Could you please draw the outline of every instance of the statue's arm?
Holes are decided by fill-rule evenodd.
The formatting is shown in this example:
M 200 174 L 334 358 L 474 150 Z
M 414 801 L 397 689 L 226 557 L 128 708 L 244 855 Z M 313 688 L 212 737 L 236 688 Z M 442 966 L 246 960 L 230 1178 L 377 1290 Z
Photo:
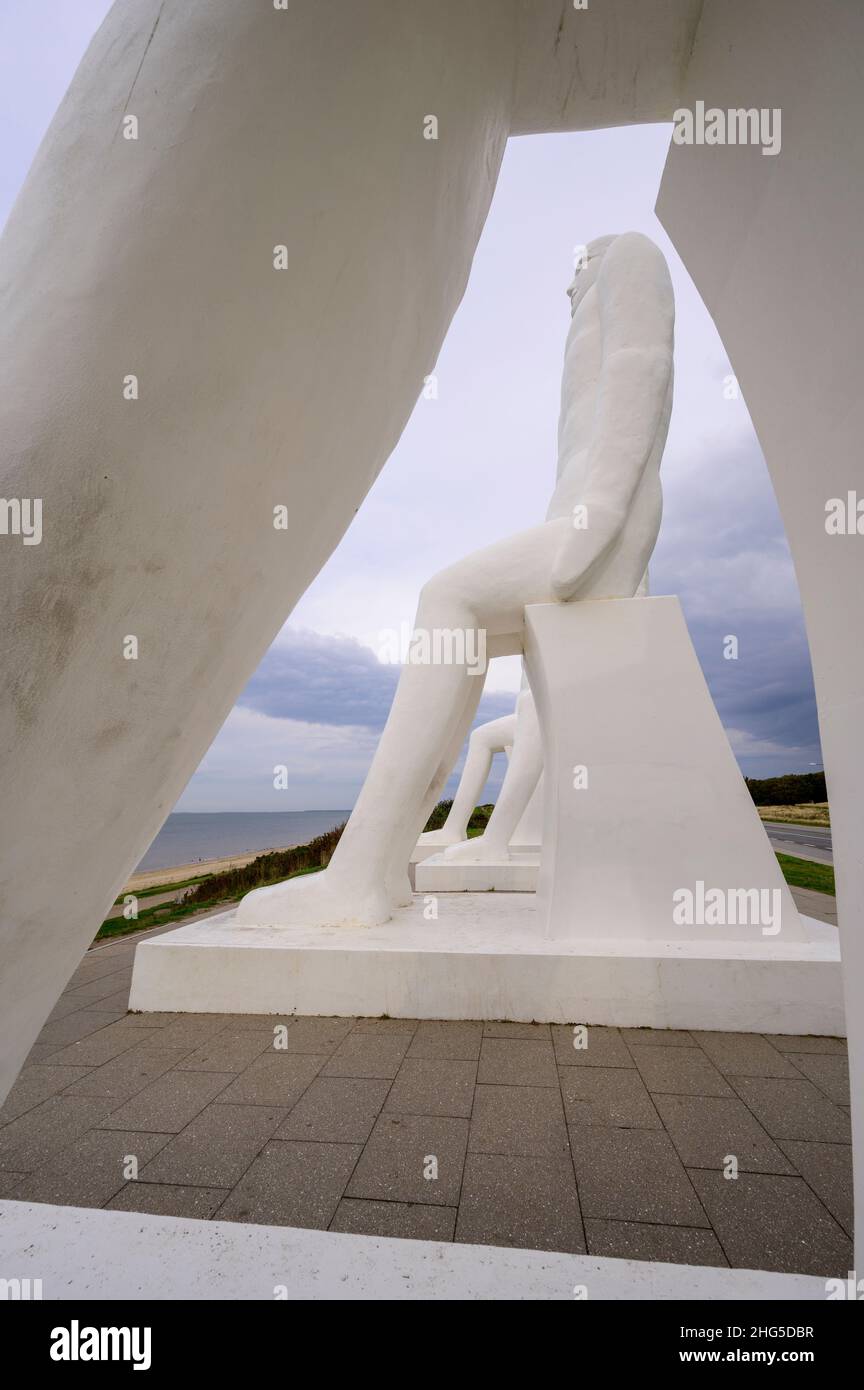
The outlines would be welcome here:
M 619 237 L 606 254 L 597 282 L 603 342 L 603 353 L 594 430 L 589 448 L 584 529 L 572 529 L 555 561 L 552 587 L 557 597 L 567 600 L 592 568 L 603 560 L 620 534 L 657 437 L 667 401 L 673 370 L 674 299 L 668 269 L 660 252 L 646 237 L 633 233 Z

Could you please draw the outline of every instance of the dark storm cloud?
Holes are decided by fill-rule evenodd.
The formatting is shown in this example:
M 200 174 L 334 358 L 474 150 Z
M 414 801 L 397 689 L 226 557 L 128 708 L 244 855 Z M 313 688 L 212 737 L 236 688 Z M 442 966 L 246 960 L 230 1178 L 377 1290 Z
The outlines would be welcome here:
M 375 730 L 382 729 L 388 715 L 399 674 L 398 666 L 380 663 L 372 651 L 353 639 L 324 636 L 307 631 L 289 631 L 276 647 L 271 648 L 237 702 L 271 717 L 325 725 L 360 726 Z M 514 712 L 515 694 L 492 692 L 482 698 L 476 722 L 480 723 Z

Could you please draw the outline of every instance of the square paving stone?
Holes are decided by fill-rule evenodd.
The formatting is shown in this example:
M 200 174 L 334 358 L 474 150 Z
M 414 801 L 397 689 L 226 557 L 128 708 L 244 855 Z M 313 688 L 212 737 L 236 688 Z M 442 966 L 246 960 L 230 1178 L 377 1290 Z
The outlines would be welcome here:
M 546 1023 L 523 1023 L 503 1021 L 484 1022 L 483 1029 L 483 1037 L 513 1038 L 518 1039 L 549 1040 L 551 1036 L 550 1025 Z
M 737 1098 L 666 1095 L 657 1095 L 653 1098 L 665 1126 L 685 1166 L 721 1170 L 728 1156 L 735 1156 L 740 1171 L 789 1174 L 795 1171 L 788 1160 L 764 1130 L 744 1103 Z
M 150 1131 L 161 1133 L 178 1133 L 234 1079 L 231 1073 L 218 1074 L 170 1071 L 155 1080 L 102 1120 L 101 1128 Z
M 25 1180 L 28 1175 L 24 1173 L 15 1173 L 4 1171 L 0 1173 L 0 1200 L 6 1200 L 12 1198 L 17 1190 Z
M 29 1172 L 50 1160 L 57 1151 L 70 1144 L 88 1130 L 98 1125 L 114 1103 L 103 1098 L 68 1097 L 61 1094 L 49 1098 L 41 1104 L 0 1129 L 0 1166 L 8 1170 Z
M 387 1018 L 362 1018 L 354 1021 L 353 1030 L 357 1032 L 380 1034 L 393 1033 L 414 1035 L 419 1021 L 415 1019 Z
M 853 1184 L 852 1153 L 850 1145 L 784 1140 L 781 1147 L 801 1175 L 848 1234 L 853 1236 Z
M 233 1031 L 229 1029 L 215 1035 L 192 1053 L 184 1054 L 183 1059 L 177 1063 L 178 1069 L 212 1072 L 241 1072 L 257 1057 L 272 1047 L 272 1041 L 267 1035 L 247 1030 Z
M 354 1078 L 332 1078 L 318 1076 L 294 1106 L 274 1137 L 281 1140 L 308 1140 L 325 1143 L 345 1143 L 362 1144 L 366 1142 L 387 1096 L 390 1084 L 388 1079 Z
M 97 1068 L 140 1043 L 152 1042 L 152 1032 L 144 1028 L 127 1026 L 125 1018 L 106 1026 L 54 1054 L 51 1059 L 53 1065 L 72 1065 Z
M 846 1056 L 832 1055 L 790 1054 L 790 1060 L 822 1091 L 833 1101 L 838 1104 L 850 1104 L 849 1071 L 848 1062 Z
M 132 1049 L 100 1067 L 87 1072 L 83 1078 L 74 1082 L 68 1089 L 69 1095 L 84 1095 L 101 1096 L 115 1100 L 118 1105 L 136 1094 L 151 1082 L 171 1070 L 184 1055 L 179 1049 L 164 1051 L 149 1047 L 145 1044 Z
M 235 1078 L 232 1084 L 220 1097 L 220 1101 L 235 1104 L 250 1104 L 283 1107 L 287 1110 L 298 1101 L 326 1061 L 326 1057 L 306 1054 L 292 1054 L 268 1051 L 251 1062 L 245 1071 Z
M 322 1074 L 329 1076 L 391 1079 L 395 1077 L 411 1040 L 411 1034 L 394 1034 L 384 1035 L 352 1032 L 346 1037 L 327 1062 Z
M 407 1057 L 402 1063 L 386 1101 L 386 1110 L 404 1114 L 427 1115 L 447 1115 L 467 1118 L 471 1116 L 477 1065 L 474 1061 L 439 1060 Z
M 778 1050 L 785 1053 L 801 1053 L 847 1055 L 847 1046 L 846 1039 L 822 1036 L 796 1035 L 777 1035 L 765 1034 L 764 1037 Z
M 705 1227 L 709 1224 L 686 1173 L 668 1135 L 662 1131 L 587 1128 L 572 1131 L 572 1151 L 582 1209 L 586 1217 L 675 1225 Z
M 121 971 L 111 973 L 88 984 L 74 989 L 71 993 L 73 998 L 81 1000 L 82 1006 L 89 1004 L 95 1007 L 99 1002 L 117 994 L 121 989 L 125 988 L 120 1007 L 125 1008 L 128 1001 L 128 993 L 131 982 L 131 972 Z
M 358 1145 L 282 1142 L 270 1141 L 218 1212 L 218 1219 L 322 1229 L 327 1229 L 334 1215 L 360 1152 Z
M 483 1038 L 477 1079 L 480 1084 L 499 1085 L 549 1086 L 558 1089 L 558 1077 L 553 1048 L 550 1042 L 543 1040 L 517 1040 L 493 1038 Z
M 631 1053 L 650 1093 L 688 1094 L 707 1096 L 734 1096 L 734 1091 L 699 1047 L 670 1046 L 672 1047 L 634 1045 Z
M 93 1005 L 94 1009 L 115 1011 L 120 1010 L 126 1011 L 128 1008 L 129 997 L 131 985 L 131 981 L 114 993 L 102 999 Z
M 566 1157 L 523 1157 L 470 1153 L 467 1158 L 455 1236 L 457 1242 L 575 1253 L 586 1253 L 579 1203 L 571 1164 Z
M 469 1151 L 518 1156 L 569 1156 L 569 1144 L 560 1094 L 551 1087 L 477 1086 L 469 1135 Z
M 230 1188 L 241 1179 L 252 1161 L 286 1116 L 282 1108 L 213 1104 L 202 1112 L 178 1135 L 138 1175 L 143 1181 Z
M 232 1017 L 228 1015 L 208 1015 L 186 1014 L 161 1030 L 159 1046 L 165 1048 L 184 1048 L 191 1052 L 202 1046 L 219 1033 L 233 1027 Z M 137 1015 L 130 1015 L 130 1018 L 137 1019 Z
M 301 1053 L 325 1056 L 331 1055 L 352 1030 L 354 1020 L 348 1019 L 317 1017 L 304 1017 L 296 1020 L 284 1035 L 284 1050 L 281 1045 L 273 1050 L 283 1050 L 289 1053 Z
M 728 1262 L 714 1233 L 709 1230 L 687 1227 L 586 1219 L 585 1226 L 589 1253 L 597 1256 L 655 1262 L 665 1262 L 698 1266 L 728 1266 Z
M 483 1031 L 483 1022 L 463 1021 L 421 1021 L 418 1025 L 408 1052 L 409 1057 L 436 1060 L 463 1060 L 476 1061 L 479 1057 Z
M 770 1135 L 776 1139 L 810 1140 L 820 1142 L 850 1143 L 851 1134 L 849 1117 L 817 1089 L 810 1081 L 803 1078 L 798 1080 L 751 1078 L 733 1078 L 737 1092 Z
M 605 1127 L 651 1129 L 662 1129 L 661 1122 L 650 1096 L 636 1068 L 568 1067 L 561 1069 L 560 1078 L 566 1118 L 569 1126 L 597 1125 Z
M 468 1135 L 468 1120 L 450 1117 L 402 1116 L 385 1113 L 380 1116 L 364 1149 L 345 1195 L 351 1197 L 412 1202 L 448 1206 L 457 1206 Z
M 743 1174 L 736 1180 L 727 1180 L 720 1174 L 694 1169 L 692 1179 L 732 1267 L 845 1278 L 852 1265 L 852 1245 L 845 1233 L 801 1178 L 758 1174 Z
M 126 1164 L 130 1158 L 138 1159 L 139 1171 L 169 1140 L 170 1136 L 163 1134 L 92 1130 L 29 1176 L 18 1192 L 17 1200 L 51 1203 L 70 1206 L 100 1207 L 124 1186 L 127 1180 Z
M 634 1063 L 619 1029 L 610 1027 L 577 1025 L 553 1025 L 551 1030 L 555 1046 L 555 1054 L 559 1066 L 596 1066 L 633 1068 Z
M 623 1028 L 619 1031 L 626 1044 L 656 1045 L 661 1046 L 693 1046 L 695 1041 L 690 1031 L 682 1030 L 639 1028 Z
M 213 1216 L 228 1194 L 227 1189 L 192 1186 L 185 1186 L 137 1181 L 128 1183 L 105 1205 L 105 1209 L 201 1219 L 207 1219 Z
M 0 1126 L 24 1114 L 51 1096 L 64 1090 L 74 1082 L 88 1075 L 90 1069 L 65 1066 L 35 1065 L 25 1065 L 8 1094 L 0 1112 Z
M 720 1072 L 726 1075 L 796 1078 L 796 1072 L 791 1062 L 759 1034 L 703 1031 L 693 1033 L 695 1041 L 705 1052 Z
M 61 1020 L 45 1024 L 37 1039 L 37 1045 L 51 1045 L 55 1053 L 113 1023 L 121 1021 L 124 1015 L 118 1012 L 111 1018 L 102 1013 L 91 1010 L 81 1009 Z
M 371 1201 L 343 1198 L 329 1227 L 331 1231 L 384 1237 L 416 1239 L 447 1242 L 453 1239 L 457 1213 L 455 1208 L 408 1203 Z

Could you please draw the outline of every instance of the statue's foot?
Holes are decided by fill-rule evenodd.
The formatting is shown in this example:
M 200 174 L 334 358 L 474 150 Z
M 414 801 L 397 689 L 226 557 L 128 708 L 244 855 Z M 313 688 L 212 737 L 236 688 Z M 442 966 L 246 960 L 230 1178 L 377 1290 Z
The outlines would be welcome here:
M 404 873 L 391 875 L 387 880 L 387 892 L 393 909 L 412 905 L 413 900 L 413 892 L 408 874 Z
M 436 830 L 422 833 L 419 837 L 417 843 L 417 848 L 437 847 L 442 848 L 458 843 L 456 834 L 443 828 Z
M 389 920 L 392 908 L 389 896 L 384 889 L 366 889 L 348 884 L 334 877 L 329 869 L 313 874 L 305 875 L 255 890 L 245 896 L 238 905 L 234 920 L 239 925 L 282 927 L 305 926 L 374 926 Z
M 444 850 L 445 861 L 452 863 L 479 864 L 507 862 L 511 859 L 509 848 L 488 840 L 484 834 L 458 843 Z

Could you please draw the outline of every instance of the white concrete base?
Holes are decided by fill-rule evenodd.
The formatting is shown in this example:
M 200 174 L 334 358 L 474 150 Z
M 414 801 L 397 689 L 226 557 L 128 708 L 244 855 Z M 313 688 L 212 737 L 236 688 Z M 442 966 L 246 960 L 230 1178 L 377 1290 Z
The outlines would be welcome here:
M 425 894 L 443 892 L 536 892 L 540 868 L 540 851 L 533 853 L 512 852 L 509 859 L 476 864 L 453 862 L 443 853 L 439 853 L 418 864 L 415 873 L 415 885 L 418 892 Z
M 384 925 L 373 928 L 274 928 L 235 926 L 231 911 L 138 944 L 129 1007 L 141 1011 L 261 1013 L 564 1022 L 610 1025 L 845 1035 L 837 932 L 833 927 L 802 917 L 808 937 L 803 943 L 761 938 L 746 942 L 642 942 L 613 939 L 550 940 L 540 934 L 536 895 L 491 893 L 442 895 L 437 901 L 438 919 L 426 918 L 432 907 L 419 895 Z
M 314 1230 L 178 1218 L 4 1201 L 0 1203 L 0 1278 L 40 1280 L 45 1300 L 386 1300 L 516 1300 L 573 1301 L 578 1287 L 589 1300 L 825 1300 L 827 1282 L 821 1277 L 643 1262 L 515 1249 L 342 1234 Z

